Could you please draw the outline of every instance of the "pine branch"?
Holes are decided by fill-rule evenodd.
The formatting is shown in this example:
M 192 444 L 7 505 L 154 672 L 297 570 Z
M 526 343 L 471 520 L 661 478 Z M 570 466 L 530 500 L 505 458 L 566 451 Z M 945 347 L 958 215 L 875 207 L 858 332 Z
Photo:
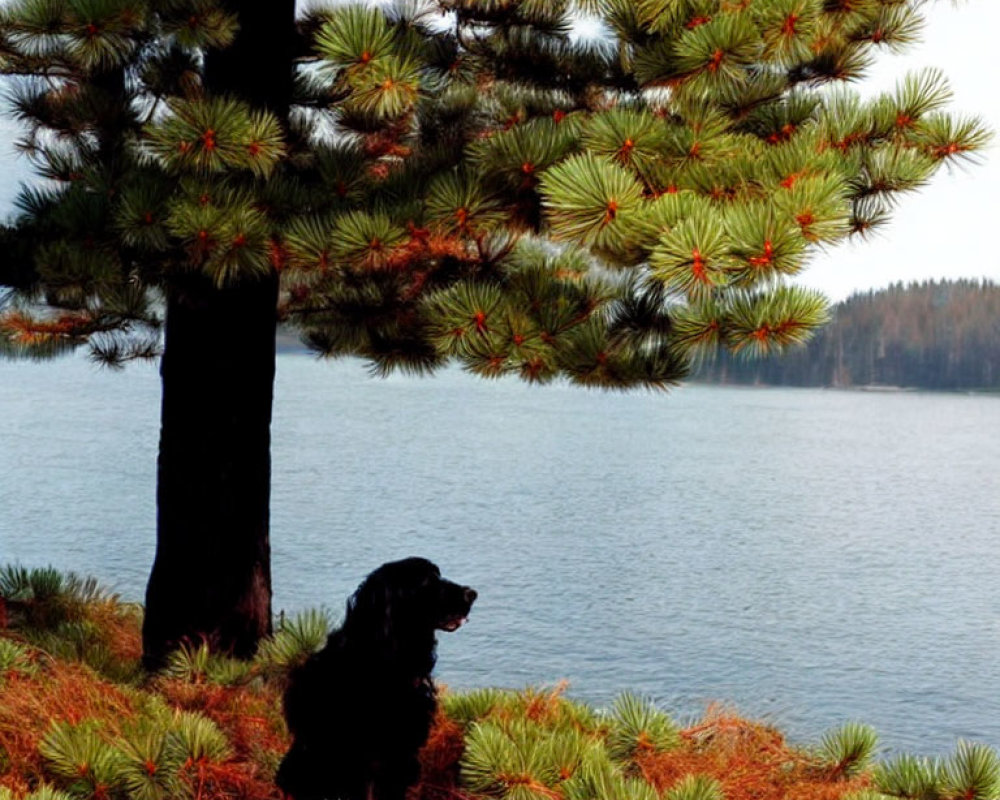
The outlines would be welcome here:
M 25 125 L 23 148 L 38 172 L 62 186 L 22 194 L 2 279 L 25 300 L 44 298 L 58 312 L 5 317 L 7 350 L 55 351 L 89 342 L 93 356 L 109 363 L 155 355 L 157 332 L 151 292 L 196 269 L 222 287 L 276 272 L 281 275 L 281 313 L 322 353 L 367 357 L 375 370 L 432 370 L 451 359 L 483 377 L 516 374 L 532 382 L 556 378 L 607 388 L 668 385 L 684 374 L 690 360 L 719 347 L 762 355 L 801 342 L 825 317 L 822 299 L 783 286 L 806 265 L 813 248 L 877 229 L 904 193 L 923 187 L 940 164 L 978 157 L 991 137 L 982 121 L 946 114 L 950 91 L 941 73 L 925 70 L 872 101 L 831 86 L 862 77 L 877 49 L 906 47 L 921 26 L 920 3 L 871 0 L 776 0 L 766 3 L 721 3 L 717 0 L 415 0 L 388 7 L 356 2 L 304 13 L 298 21 L 294 110 L 285 120 L 205 91 L 206 51 L 233 43 L 241 19 L 219 0 L 173 0 L 140 9 L 121 0 L 16 0 L 0 10 L 0 71 L 34 75 L 16 86 L 13 111 Z M 571 22 L 584 9 L 603 35 L 587 40 L 574 35 Z M 517 242 L 541 236 L 541 247 Z

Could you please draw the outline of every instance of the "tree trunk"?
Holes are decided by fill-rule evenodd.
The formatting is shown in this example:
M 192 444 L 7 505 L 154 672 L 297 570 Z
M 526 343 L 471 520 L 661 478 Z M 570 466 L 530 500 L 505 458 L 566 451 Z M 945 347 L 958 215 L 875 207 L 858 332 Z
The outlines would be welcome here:
M 182 642 L 208 642 L 213 649 L 242 657 L 252 657 L 260 638 L 271 631 L 271 592 L 269 526 L 270 466 L 270 428 L 275 362 L 275 337 L 278 276 L 274 273 L 221 289 L 196 273 L 173 280 L 167 291 L 166 333 L 161 371 L 163 389 L 157 495 L 157 550 L 146 594 L 146 614 L 143 627 L 144 664 L 150 669 L 162 667 L 165 656 Z M 287 120 L 292 90 L 294 44 L 294 0 L 231 2 L 241 21 L 236 41 L 226 50 L 209 52 L 205 64 L 205 87 L 210 93 L 235 96 Z
M 143 636 L 145 665 L 152 670 L 160 667 L 166 654 L 184 641 L 207 641 L 212 648 L 245 658 L 254 655 L 258 640 L 271 630 L 270 548 L 269 543 L 270 431 L 274 370 L 277 276 L 220 291 L 199 275 L 182 285 L 172 287 L 168 301 L 165 348 L 161 368 L 163 389 L 157 496 L 157 552 L 147 590 Z

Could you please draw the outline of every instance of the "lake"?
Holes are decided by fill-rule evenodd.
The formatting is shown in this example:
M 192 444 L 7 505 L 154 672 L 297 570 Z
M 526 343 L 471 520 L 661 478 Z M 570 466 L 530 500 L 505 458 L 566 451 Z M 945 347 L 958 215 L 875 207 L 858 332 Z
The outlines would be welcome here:
M 624 688 L 646 694 L 684 723 L 718 700 L 777 724 L 798 742 L 815 742 L 829 728 L 855 718 L 876 726 L 886 749 L 931 754 L 950 752 L 959 737 L 1000 745 L 1000 583 L 996 577 L 1000 536 L 1000 397 L 687 386 L 669 394 L 588 392 L 561 384 L 537 389 L 514 381 L 486 383 L 454 371 L 430 378 L 371 379 L 357 362 L 320 363 L 305 355 L 279 356 L 275 412 L 272 530 L 275 608 L 293 612 L 321 604 L 337 611 L 367 572 L 384 561 L 418 553 L 439 562 L 446 576 L 475 586 L 481 595 L 466 628 L 440 637 L 438 679 L 452 687 L 550 685 L 567 678 L 570 695 L 603 706 Z M 0 562 L 55 566 L 95 575 L 127 599 L 141 599 L 154 547 L 154 486 L 159 404 L 156 367 L 138 366 L 113 374 L 74 357 L 55 364 L 0 362 Z

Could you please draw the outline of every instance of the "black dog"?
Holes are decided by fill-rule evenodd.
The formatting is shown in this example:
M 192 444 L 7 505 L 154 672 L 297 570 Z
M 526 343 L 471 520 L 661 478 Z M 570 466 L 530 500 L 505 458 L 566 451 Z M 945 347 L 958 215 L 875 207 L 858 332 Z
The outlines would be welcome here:
M 418 750 L 425 744 L 436 708 L 436 692 L 430 677 L 436 658 L 436 630 L 454 631 L 463 623 L 477 595 L 473 589 L 442 579 L 436 565 L 420 557 L 385 564 L 369 575 L 348 602 L 344 625 L 330 634 L 325 647 L 292 673 L 284 698 L 284 713 L 294 740 L 275 777 L 279 788 L 296 800 L 403 800 L 407 788 L 419 778 Z

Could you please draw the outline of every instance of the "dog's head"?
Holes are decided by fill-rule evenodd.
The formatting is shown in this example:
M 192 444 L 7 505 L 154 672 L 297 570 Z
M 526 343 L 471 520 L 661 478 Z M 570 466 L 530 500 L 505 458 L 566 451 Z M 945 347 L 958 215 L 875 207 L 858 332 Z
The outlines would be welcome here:
M 398 639 L 433 635 L 434 630 L 455 631 L 464 623 L 477 596 L 476 590 L 442 578 L 438 567 L 426 559 L 414 557 L 385 564 L 371 573 L 354 594 L 348 605 L 348 620 L 366 618 L 366 624 L 377 626 L 380 637 Z

